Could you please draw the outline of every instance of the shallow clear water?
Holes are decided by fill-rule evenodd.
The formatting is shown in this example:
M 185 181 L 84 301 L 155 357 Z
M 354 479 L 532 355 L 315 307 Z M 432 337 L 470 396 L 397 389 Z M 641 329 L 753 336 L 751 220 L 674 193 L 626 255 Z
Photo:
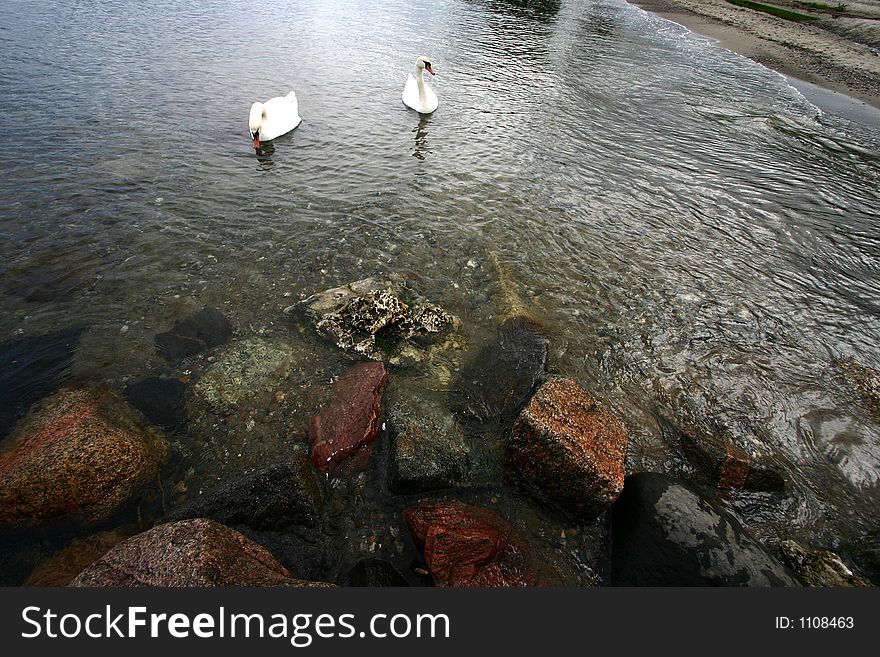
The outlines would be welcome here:
M 684 406 L 738 428 L 753 450 L 778 463 L 795 484 L 785 501 L 745 492 L 726 501 L 758 534 L 772 540 L 798 535 L 826 548 L 854 538 L 880 520 L 880 429 L 839 364 L 849 361 L 880 369 L 880 123 L 855 123 L 813 107 L 783 77 L 619 0 L 524 3 L 498 1 L 225 3 L 127 2 L 4 2 L 0 41 L 0 270 L 3 276 L 0 341 L 79 324 L 89 325 L 75 358 L 73 376 L 117 384 L 170 369 L 153 351 L 153 335 L 206 304 L 223 309 L 241 336 L 295 337 L 282 310 L 300 296 L 372 275 L 400 272 L 418 282 L 419 291 L 461 317 L 471 346 L 487 338 L 512 287 L 551 334 L 551 370 L 577 379 L 620 413 L 631 427 L 630 469 L 673 469 L 676 456 L 661 436 L 657 416 L 676 417 Z M 207 420 L 177 446 L 205 476 L 255 464 L 275 447 L 234 432 L 219 439 Z M 304 123 L 257 157 L 246 132 L 249 105 L 293 88 Z M 295 385 L 308 390 L 289 431 L 297 434 L 344 361 L 308 335 Z M 421 118 L 399 102 L 406 75 L 419 53 L 431 56 L 440 109 Z

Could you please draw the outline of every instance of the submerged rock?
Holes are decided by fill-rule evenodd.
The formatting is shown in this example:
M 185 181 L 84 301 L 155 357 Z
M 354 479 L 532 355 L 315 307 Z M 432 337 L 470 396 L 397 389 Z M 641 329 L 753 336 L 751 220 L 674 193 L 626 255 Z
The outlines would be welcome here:
M 433 582 L 437 586 L 466 587 L 521 587 L 536 585 L 537 572 L 532 563 L 527 543 L 506 520 L 490 510 L 456 501 L 428 503 L 408 509 L 404 515 L 417 546 L 421 549 Z
M 372 443 L 378 435 L 381 427 L 382 395 L 387 378 L 387 373 L 382 363 L 361 363 L 348 370 L 334 385 L 332 398 L 329 404 L 310 420 L 309 434 L 312 460 L 319 468 L 326 469 L 338 463 L 358 450 Z
M 601 406 L 571 379 L 550 379 L 540 387 L 514 423 L 507 451 L 511 464 L 527 483 L 541 491 L 550 503 L 557 505 L 576 517 L 593 518 L 607 509 L 617 498 L 623 488 L 627 445 L 627 430 L 624 424 L 609 411 Z
M 811 550 L 792 540 L 787 540 L 780 543 L 780 552 L 784 561 L 805 585 L 813 587 L 867 587 L 872 585 L 856 575 L 846 566 L 838 555 L 829 551 L 823 551 Z
M 207 369 L 194 388 L 196 394 L 217 410 L 229 409 L 245 398 L 260 392 L 271 390 L 288 374 L 293 355 L 290 347 L 282 342 L 257 338 L 252 338 L 234 342 L 220 358 Z
M 229 586 L 243 587 L 252 586 L 323 587 L 330 584 L 295 579 L 267 550 L 231 528 L 207 519 L 194 519 L 160 525 L 133 537 L 116 546 L 76 577 L 70 585 L 81 587 L 123 586 L 176 587 L 193 586 L 206 587 Z
M 388 486 L 391 491 L 400 494 L 408 494 L 461 486 L 468 484 L 470 469 L 470 448 L 453 415 L 434 400 L 400 390 L 390 405 L 387 414 L 390 443 L 388 470 Z
M 177 360 L 191 356 L 226 343 L 232 335 L 232 328 L 230 323 L 224 315 L 214 308 L 206 307 L 194 315 L 177 323 L 168 331 L 155 335 L 155 344 L 160 354 L 168 360 Z
M 358 562 L 348 574 L 348 585 L 352 587 L 405 587 L 409 586 L 407 582 L 399 572 L 388 562 L 380 559 L 370 558 Z
M 440 333 L 457 322 L 456 318 L 437 305 L 419 300 L 403 285 L 400 279 L 380 281 L 371 277 L 347 285 L 320 292 L 285 310 L 289 313 L 295 311 L 304 315 L 319 333 L 341 348 L 373 360 L 384 361 L 402 348 L 401 343 L 413 339 L 424 339 Z
M 513 420 L 529 399 L 535 389 L 546 374 L 549 346 L 548 342 L 534 322 L 524 317 L 515 317 L 507 320 L 498 328 L 494 341 L 480 350 L 472 361 L 466 365 L 453 384 L 453 410 L 461 421 L 477 429 L 490 429 Z
M 67 375 L 79 340 L 86 327 L 75 326 L 38 336 L 31 336 L 0 343 L 0 438 L 6 435 L 25 414 L 33 403 L 56 391 Z
M 257 530 L 281 530 L 296 525 L 319 527 L 323 522 L 323 496 L 317 475 L 308 457 L 304 454 L 297 454 L 290 463 L 275 464 L 221 485 L 192 500 L 169 514 L 169 520 L 180 520 L 190 518 L 208 518 L 225 525 L 245 525 Z
M 880 372 L 874 369 L 851 360 L 838 363 L 839 368 L 843 371 L 857 392 L 860 402 L 876 421 L 880 423 Z
M 150 423 L 160 427 L 169 432 L 186 432 L 188 421 L 186 405 L 186 386 L 181 380 L 152 377 L 125 386 L 123 393 L 126 401 L 142 413 Z
M 88 528 L 108 519 L 128 501 L 141 486 L 155 479 L 168 451 L 168 443 L 155 432 L 142 424 L 133 411 L 110 388 L 87 388 L 61 391 L 47 400 L 21 424 L 14 434 L 14 446 L 0 457 L 0 525 L 26 525 L 63 520 Z
M 326 578 L 328 573 L 337 573 L 341 554 L 333 545 L 330 538 L 320 530 L 301 526 L 296 526 L 280 531 L 257 530 L 243 525 L 238 525 L 233 528 L 270 552 L 275 559 L 290 572 L 292 577 L 302 580 L 321 580 Z
M 711 435 L 692 435 L 688 433 L 680 433 L 680 443 L 685 457 L 697 470 L 700 479 L 710 484 L 722 488 L 743 489 L 770 492 L 780 492 L 785 490 L 785 480 L 780 472 L 769 464 L 756 462 L 747 452 L 730 441 Z
M 612 584 L 618 586 L 798 586 L 797 582 L 780 563 L 752 538 L 734 517 L 672 478 L 657 473 L 639 473 L 626 478 L 622 494 L 612 508 Z

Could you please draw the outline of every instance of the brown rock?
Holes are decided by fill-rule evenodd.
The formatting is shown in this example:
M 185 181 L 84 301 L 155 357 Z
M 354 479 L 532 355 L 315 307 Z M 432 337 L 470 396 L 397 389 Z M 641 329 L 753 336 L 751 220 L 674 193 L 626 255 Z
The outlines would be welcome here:
M 309 433 L 312 448 L 311 457 L 317 467 L 326 469 L 338 463 L 360 448 L 370 444 L 378 435 L 381 425 L 381 399 L 388 373 L 381 362 L 360 363 L 349 370 L 335 383 L 333 397 L 329 405 L 311 419 Z
M 247 586 L 324 587 L 330 584 L 295 579 L 268 551 L 233 529 L 207 519 L 194 519 L 157 526 L 118 545 L 76 577 L 70 586 L 89 587 L 115 586 L 130 587 L 174 587 L 195 586 L 202 587 Z
M 681 434 L 681 443 L 683 451 L 688 460 L 699 467 L 712 479 L 714 484 L 722 488 L 729 488 L 740 489 L 744 487 L 749 472 L 750 460 L 748 453 L 730 442 L 709 436 L 694 437 L 687 434 Z
M 422 551 L 435 585 L 457 587 L 516 587 L 533 586 L 536 582 L 536 570 L 532 565 L 527 544 L 514 530 L 508 522 L 490 510 L 456 501 L 425 504 L 406 510 L 405 517 L 415 541 Z
M 85 527 L 93 526 L 111 517 L 144 484 L 155 479 L 167 454 L 168 444 L 160 435 L 143 425 L 132 410 L 110 389 L 101 387 L 62 391 L 45 401 L 40 408 L 23 422 L 15 433 L 12 448 L 0 457 L 0 525 L 19 526 L 58 520 L 71 521 Z
M 680 433 L 680 443 L 684 454 L 688 461 L 697 468 L 698 474 L 710 484 L 722 488 L 767 491 L 782 491 L 785 487 L 785 480 L 774 467 L 753 460 L 747 452 L 729 440 L 706 434 L 692 435 L 688 433 Z
M 606 509 L 618 496 L 623 487 L 627 441 L 626 426 L 610 412 L 601 406 L 571 379 L 552 379 L 541 386 L 515 421 L 508 451 L 511 463 L 527 482 L 548 497 L 549 501 L 577 516 L 594 517 Z
M 24 586 L 47 587 L 55 587 L 68 586 L 76 576 L 105 554 L 116 545 L 127 538 L 129 534 L 124 534 L 118 531 L 111 531 L 96 534 L 83 538 L 75 539 L 61 550 L 35 569 L 26 581 Z

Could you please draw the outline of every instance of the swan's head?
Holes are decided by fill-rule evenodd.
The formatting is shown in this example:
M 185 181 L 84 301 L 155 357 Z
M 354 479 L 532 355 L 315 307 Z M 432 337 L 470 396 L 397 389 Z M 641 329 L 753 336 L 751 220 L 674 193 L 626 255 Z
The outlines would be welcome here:
M 264 108 L 262 103 L 258 102 L 255 102 L 250 109 L 249 120 L 249 131 L 253 141 L 254 148 L 260 148 L 260 130 L 262 125 Z
M 427 70 L 430 74 L 435 75 L 434 71 L 430 62 L 429 58 L 425 56 L 419 56 L 416 61 L 416 67 L 418 72 L 420 73 L 424 70 Z

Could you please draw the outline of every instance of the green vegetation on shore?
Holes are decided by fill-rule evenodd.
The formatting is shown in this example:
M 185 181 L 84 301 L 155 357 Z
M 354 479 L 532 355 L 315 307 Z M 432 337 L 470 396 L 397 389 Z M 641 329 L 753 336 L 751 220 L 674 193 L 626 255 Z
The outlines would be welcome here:
M 798 2 L 794 4 L 802 5 L 807 8 L 815 10 L 839 15 L 844 13 L 848 10 L 848 5 L 843 3 L 839 3 L 836 5 L 831 5 L 823 3 L 813 2 Z
M 752 0 L 726 0 L 731 4 L 771 14 L 790 21 L 799 22 L 806 22 L 818 20 L 818 17 L 799 13 L 774 6 L 751 1 Z

